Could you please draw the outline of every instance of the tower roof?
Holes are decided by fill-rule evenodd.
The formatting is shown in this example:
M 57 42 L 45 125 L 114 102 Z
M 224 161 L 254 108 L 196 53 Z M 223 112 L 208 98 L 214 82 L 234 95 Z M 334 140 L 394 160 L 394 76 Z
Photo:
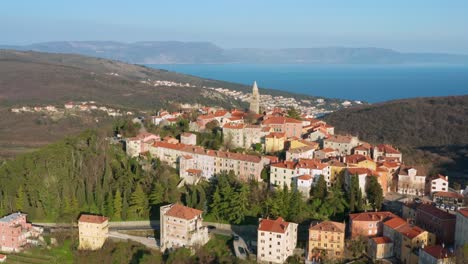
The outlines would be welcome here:
M 258 90 L 257 84 L 255 80 L 254 82 L 253 86 L 253 90 Z

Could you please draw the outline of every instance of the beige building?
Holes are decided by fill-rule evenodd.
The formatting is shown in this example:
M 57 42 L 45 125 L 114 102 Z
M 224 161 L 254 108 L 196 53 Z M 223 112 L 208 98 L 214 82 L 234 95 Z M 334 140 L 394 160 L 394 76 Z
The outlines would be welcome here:
M 426 178 L 425 174 L 421 168 L 409 167 L 404 167 L 402 166 L 399 171 L 398 175 L 398 179 L 397 192 L 401 194 L 422 196 L 425 192 Z
M 323 147 L 324 149 L 329 148 L 333 149 L 337 151 L 339 155 L 343 156 L 352 154 L 352 152 L 353 148 L 359 145 L 359 141 L 357 137 L 351 136 L 335 135 L 333 135 L 323 141 Z
M 203 224 L 202 211 L 184 206 L 176 203 L 160 207 L 160 236 L 161 252 L 181 247 L 193 247 L 199 245 L 203 245 L 207 243 L 209 239 L 208 230 Z
M 367 245 L 367 252 L 370 257 L 375 260 L 389 258 L 393 256 L 393 243 L 391 239 L 387 237 L 374 237 L 370 239 L 369 238 Z
M 257 241 L 257 262 L 284 263 L 288 257 L 293 255 L 293 252 L 296 247 L 297 239 L 297 232 L 298 224 L 285 221 L 280 217 L 275 220 L 267 219 L 260 219 L 259 223 Z
M 108 222 L 108 218 L 103 216 L 94 215 L 82 214 L 78 220 L 79 238 L 79 249 L 84 250 L 97 250 L 101 248 L 105 242 L 108 236 L 108 231 L 109 227 Z
M 455 240 L 455 248 L 459 248 L 464 246 L 464 245 L 468 244 L 468 208 L 460 208 L 457 213 L 456 219 Z
M 340 259 L 344 256 L 345 242 L 345 224 L 343 223 L 328 221 L 324 221 L 322 222 L 318 222 L 312 223 L 309 229 L 309 235 L 307 255 L 307 259 L 311 261 L 313 257 L 319 255 L 322 251 L 326 252 L 327 259 Z
M 180 137 L 180 141 L 182 144 L 189 145 L 196 145 L 197 139 L 196 134 L 185 132 L 186 133 L 182 133 Z

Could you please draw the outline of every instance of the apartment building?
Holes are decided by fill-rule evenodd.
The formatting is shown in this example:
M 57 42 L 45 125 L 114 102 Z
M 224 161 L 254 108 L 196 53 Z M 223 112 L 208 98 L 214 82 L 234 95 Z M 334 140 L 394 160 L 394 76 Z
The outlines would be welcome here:
M 160 207 L 160 237 L 161 251 L 165 252 L 166 250 L 170 251 L 177 248 L 184 247 L 192 248 L 195 246 L 201 246 L 207 243 L 209 239 L 208 229 L 203 225 L 202 211 L 176 203 Z
M 271 162 L 267 157 L 220 151 L 208 150 L 198 146 L 190 146 L 183 144 L 173 144 L 165 142 L 155 142 L 150 148 L 150 152 L 152 156 L 161 160 L 176 168 L 180 166 L 179 162 L 182 156 L 188 156 L 192 157 L 192 168 L 186 167 L 189 165 L 183 165 L 185 170 L 188 169 L 194 169 L 201 170 L 204 178 L 209 179 L 215 174 L 232 171 L 238 176 L 240 180 L 246 180 L 251 179 L 259 181 L 261 180 L 261 172 L 265 166 Z
M 197 143 L 197 138 L 196 134 L 185 132 L 180 135 L 180 141 L 182 144 L 189 145 L 196 145 Z
M 468 208 L 460 208 L 457 213 L 456 216 L 455 238 L 455 248 L 457 249 L 464 246 L 464 245 L 468 244 Z
M 262 123 L 263 126 L 271 127 L 274 131 L 275 132 L 284 133 L 287 138 L 293 137 L 300 138 L 302 133 L 302 121 L 291 118 L 279 116 L 277 117 L 269 117 L 265 120 Z
M 16 252 L 20 251 L 28 244 L 28 240 L 30 237 L 34 237 L 40 234 L 41 230 L 32 226 L 32 224 L 27 222 L 27 215 L 23 213 L 17 212 L 0 218 L 0 250 L 7 252 Z
M 437 239 L 437 244 L 453 245 L 455 238 L 456 216 L 447 212 L 441 210 L 430 204 L 423 204 L 418 206 L 416 214 L 416 224 L 422 228 L 427 230 L 435 235 Z
M 285 147 L 286 138 L 286 134 L 283 132 L 273 132 L 265 136 L 265 152 L 268 153 L 272 153 L 282 151 Z
M 315 185 L 321 175 L 323 175 L 326 182 L 330 186 L 330 168 L 327 163 L 322 163 L 321 161 L 314 159 L 302 159 L 298 161 L 285 161 L 281 163 L 272 164 L 270 168 L 270 183 L 280 187 L 285 186 L 291 188 L 294 182 L 295 178 L 304 175 L 310 175 L 313 179 L 312 185 Z
M 369 212 L 350 214 L 349 217 L 350 220 L 349 223 L 352 238 L 359 236 L 370 237 L 379 236 L 383 236 L 383 223 L 388 220 L 398 217 L 391 212 L 383 211 L 381 212 Z
M 431 178 L 427 184 L 428 186 L 428 193 L 432 196 L 434 193 L 439 192 L 447 192 L 448 190 L 449 183 L 448 178 L 448 176 L 444 176 L 439 174 L 435 177 Z
M 351 136 L 335 135 L 331 135 L 331 136 L 323 140 L 323 148 L 330 148 L 336 150 L 338 154 L 339 155 L 343 156 L 352 154 L 352 152 L 353 148 L 359 145 L 359 141 L 357 137 Z
M 392 146 L 387 144 L 380 144 L 376 146 L 375 146 L 373 150 L 373 157 L 374 161 L 381 161 L 385 160 L 390 161 L 402 162 L 402 153 Z
M 345 242 L 345 224 L 337 222 L 329 221 L 324 221 L 322 222 L 315 222 L 311 223 L 309 230 L 309 235 L 306 258 L 310 261 L 315 256 L 319 254 L 323 251 L 326 251 L 327 258 L 332 259 L 340 259 L 344 256 Z
M 286 222 L 283 218 L 279 217 L 275 220 L 269 219 L 260 219 L 257 234 L 257 261 L 263 263 L 284 263 L 288 257 L 293 255 L 293 252 L 296 247 L 297 239 L 297 230 L 298 226 L 296 223 Z
M 79 244 L 79 250 L 97 250 L 101 249 L 106 240 L 108 236 L 108 232 L 109 226 L 107 217 L 96 215 L 82 214 L 78 220 Z
M 154 142 L 159 141 L 161 140 L 160 136 L 149 133 L 140 133 L 135 137 L 127 138 L 126 141 L 126 152 L 128 156 L 132 157 L 136 157 L 145 152 L 149 150 L 149 148 Z

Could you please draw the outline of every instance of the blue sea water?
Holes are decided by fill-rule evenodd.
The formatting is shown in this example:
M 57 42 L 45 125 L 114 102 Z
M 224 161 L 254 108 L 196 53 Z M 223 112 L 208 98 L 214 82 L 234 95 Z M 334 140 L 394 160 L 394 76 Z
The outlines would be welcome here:
M 436 96 L 463 95 L 468 94 L 468 65 L 337 65 L 319 65 L 297 64 L 292 65 L 278 64 L 273 65 L 267 64 L 162 64 L 148 66 L 207 78 L 240 83 L 250 85 L 256 80 L 260 88 L 271 88 L 291 92 L 325 97 L 361 100 L 373 103 L 395 99 L 426 96 Z

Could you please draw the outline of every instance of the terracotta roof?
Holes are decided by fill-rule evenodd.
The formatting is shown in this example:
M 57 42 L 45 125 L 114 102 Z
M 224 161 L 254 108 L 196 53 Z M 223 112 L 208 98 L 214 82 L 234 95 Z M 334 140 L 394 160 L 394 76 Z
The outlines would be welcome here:
M 434 245 L 432 246 L 428 246 L 424 247 L 423 251 L 430 255 L 436 259 L 442 259 L 451 257 L 454 255 L 451 251 L 446 248 L 441 246 L 442 245 Z
M 371 238 L 374 242 L 376 244 L 385 244 L 392 243 L 392 240 L 389 238 L 384 236 L 382 237 L 377 237 Z
M 101 216 L 97 215 L 94 215 L 82 214 L 79 219 L 78 221 L 81 222 L 92 223 L 97 224 L 101 224 L 105 222 L 106 221 L 108 221 L 108 217 Z
M 275 220 L 267 219 L 261 219 L 259 225 L 258 230 L 261 231 L 271 232 L 280 233 L 285 233 L 288 227 L 289 223 L 289 222 L 284 221 L 283 217 L 279 217 Z
M 383 212 L 370 212 L 358 213 L 350 214 L 349 216 L 352 221 L 384 221 L 393 218 L 397 217 L 397 216 L 390 212 L 386 211 L 381 211 Z
M 168 216 L 190 220 L 202 214 L 204 212 L 203 211 L 188 207 L 184 206 L 180 204 L 176 203 L 177 204 L 173 204 L 171 208 L 164 215 Z
M 276 163 L 271 165 L 271 167 L 283 168 L 290 169 L 295 169 L 296 165 L 297 167 L 297 162 L 291 161 L 285 161 L 281 163 Z
M 438 218 L 442 220 L 455 220 L 456 218 L 456 216 L 447 212 L 441 210 L 430 204 L 421 204 L 417 209 L 418 213 L 420 211 L 425 213 L 431 216 Z
M 263 127 L 262 130 L 262 132 L 269 132 L 271 129 L 271 127 Z
M 336 152 L 336 150 L 332 148 L 325 148 L 320 151 L 322 151 L 326 153 L 335 152 Z
M 452 192 L 439 191 L 434 193 L 433 196 L 440 197 L 448 198 L 459 199 L 463 199 L 464 197 L 464 196 L 458 193 Z
M 402 175 L 408 175 L 408 171 L 411 169 L 415 169 L 416 171 L 416 176 L 425 176 L 425 171 L 422 167 L 418 166 L 404 166 L 403 164 L 400 168 L 399 173 L 397 174 Z
M 286 134 L 281 132 L 273 132 L 265 136 L 267 138 L 284 138 Z
M 445 181 L 448 181 L 446 177 L 446 176 L 439 174 L 432 180 L 437 179 L 441 179 Z
M 291 118 L 285 117 L 281 117 L 282 116 L 278 117 L 271 117 L 263 121 L 263 124 L 267 124 L 265 125 L 272 124 L 278 124 L 293 123 L 302 124 L 302 121 Z
M 426 232 L 425 230 L 415 225 L 414 225 L 407 223 L 403 225 L 397 228 L 396 227 L 396 231 L 405 236 L 411 239 L 412 239 L 418 236 L 424 232 Z
M 215 116 L 211 114 L 206 114 L 208 115 L 201 115 L 197 117 L 200 119 L 213 119 Z
M 344 223 L 329 221 L 322 221 L 324 222 L 316 223 L 312 223 L 309 229 L 310 230 L 315 230 L 331 232 L 345 232 L 345 225 Z
M 359 154 L 352 154 L 354 155 L 349 155 L 345 157 L 346 162 L 349 163 L 353 163 L 355 164 L 364 161 L 371 161 L 373 162 L 371 158 L 370 160 L 370 157 Z
M 312 150 L 316 149 L 314 148 L 316 147 L 310 146 L 306 145 L 308 146 L 303 146 L 292 149 L 289 149 L 288 152 L 293 153 L 301 153 L 306 152 Z
M 372 175 L 372 171 L 370 169 L 358 167 L 349 167 L 351 168 L 347 168 L 348 173 L 352 175 L 364 175 L 362 174 Z
M 246 126 L 244 124 L 228 123 L 224 125 L 223 128 L 232 129 L 242 129 Z
M 214 114 L 215 117 L 219 117 L 224 116 L 228 113 L 226 110 L 217 110 Z
M 381 152 L 393 154 L 400 154 L 400 152 L 392 146 L 387 144 L 379 144 L 378 146 L 377 144 L 377 149 Z
M 458 211 L 458 213 L 467 218 L 468 218 L 468 207 L 466 208 L 460 208 Z
M 391 219 L 384 222 L 384 225 L 389 227 L 390 228 L 395 229 L 401 226 L 406 224 L 407 222 L 407 221 L 399 217 L 395 217 Z
M 197 169 L 187 169 L 186 172 L 193 174 L 200 174 L 203 172 L 201 170 Z
M 303 180 L 307 180 L 307 181 L 312 179 L 312 176 L 305 174 L 300 176 L 299 175 L 298 179 Z
M 369 149 L 362 145 L 360 145 L 356 147 L 355 146 L 354 150 L 359 150 L 368 151 Z

